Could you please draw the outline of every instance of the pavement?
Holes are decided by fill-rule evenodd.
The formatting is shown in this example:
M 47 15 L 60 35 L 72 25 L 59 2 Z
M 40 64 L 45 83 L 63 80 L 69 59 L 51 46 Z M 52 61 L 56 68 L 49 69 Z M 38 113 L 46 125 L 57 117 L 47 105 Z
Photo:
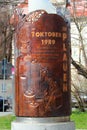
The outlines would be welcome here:
M 14 112 L 12 111 L 9 111 L 5 112 L 0 112 L 0 118 L 1 116 L 14 115 Z M 75 129 L 78 130 L 87 130 L 87 129 Z
M 10 112 L 8 111 L 6 112 L 0 112 L 0 118 L 2 116 L 13 115 L 15 114 L 11 111 Z

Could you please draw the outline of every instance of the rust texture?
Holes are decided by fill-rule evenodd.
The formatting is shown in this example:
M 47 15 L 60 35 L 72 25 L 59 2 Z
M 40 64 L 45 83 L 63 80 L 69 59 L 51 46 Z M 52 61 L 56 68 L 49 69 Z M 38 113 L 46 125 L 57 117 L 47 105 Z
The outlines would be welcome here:
M 16 29 L 15 44 L 16 52 L 17 50 L 16 57 L 16 62 L 15 83 L 15 93 L 16 97 L 15 99 L 16 105 L 15 110 L 16 108 L 16 115 L 18 116 L 33 117 L 51 117 L 66 116 L 70 115 L 71 111 L 70 98 L 70 35 L 69 28 L 67 24 L 64 20 L 64 19 L 59 16 L 55 14 L 48 14 L 44 11 L 43 10 L 39 10 L 31 13 L 27 15 L 20 21 L 19 22 Z

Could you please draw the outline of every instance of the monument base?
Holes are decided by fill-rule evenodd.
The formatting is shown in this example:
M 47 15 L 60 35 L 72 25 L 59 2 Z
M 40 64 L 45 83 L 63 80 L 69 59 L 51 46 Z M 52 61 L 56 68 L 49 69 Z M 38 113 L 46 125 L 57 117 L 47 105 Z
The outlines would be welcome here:
M 75 126 L 74 122 L 67 121 L 65 122 L 57 122 L 55 119 L 53 123 L 52 120 L 53 118 L 48 121 L 48 119 L 46 118 L 42 119 L 44 118 L 39 119 L 40 121 L 39 123 L 38 119 L 34 120 L 33 118 L 27 118 L 27 120 L 24 118 L 21 119 L 23 120 L 17 119 L 17 120 L 12 122 L 11 126 L 11 130 L 29 130 L 27 129 L 32 130 L 75 130 Z

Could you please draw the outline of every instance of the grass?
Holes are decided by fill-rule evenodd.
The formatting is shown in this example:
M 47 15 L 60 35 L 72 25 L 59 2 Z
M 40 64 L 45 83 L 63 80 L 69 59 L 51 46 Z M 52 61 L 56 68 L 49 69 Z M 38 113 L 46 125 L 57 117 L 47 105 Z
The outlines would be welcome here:
M 9 115 L 8 116 L 4 116 L 0 117 L 0 130 L 11 130 L 11 123 L 15 118 L 15 116 Z
M 82 129 L 87 130 L 87 112 L 83 112 L 76 111 L 72 112 L 71 119 L 71 120 L 75 122 L 76 128 L 77 129 Z M 9 115 L 8 116 L 4 116 L 0 117 L 0 130 L 11 130 L 11 123 L 14 119 L 15 121 L 15 116 Z
M 77 129 L 83 129 L 87 130 L 87 112 L 74 111 L 73 113 L 72 111 L 71 120 L 75 122 L 76 128 Z

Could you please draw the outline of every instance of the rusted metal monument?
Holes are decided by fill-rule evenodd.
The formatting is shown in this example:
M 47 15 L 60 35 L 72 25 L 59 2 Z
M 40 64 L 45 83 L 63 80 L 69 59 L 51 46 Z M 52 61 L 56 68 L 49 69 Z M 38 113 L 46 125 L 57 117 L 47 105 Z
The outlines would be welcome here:
M 55 13 L 49 13 L 45 10 L 43 9 L 39 9 L 37 10 L 31 11 L 27 14 L 21 14 L 21 15 L 18 19 L 18 23 L 16 24 L 15 43 L 16 60 L 15 69 L 15 113 L 17 117 L 16 122 L 12 122 L 12 130 L 20 130 L 18 129 L 24 130 L 28 129 L 39 130 L 64 130 L 62 129 L 69 130 L 74 130 L 74 126 L 73 122 L 70 122 L 71 106 L 71 96 L 70 91 L 71 93 L 70 80 L 70 27 L 67 20 L 59 15 Z M 31 6 L 32 9 L 32 4 L 34 0 L 29 0 L 29 7 Z M 43 0 L 46 2 L 48 2 L 48 0 Z M 42 2 L 44 1 L 42 0 L 40 1 Z

